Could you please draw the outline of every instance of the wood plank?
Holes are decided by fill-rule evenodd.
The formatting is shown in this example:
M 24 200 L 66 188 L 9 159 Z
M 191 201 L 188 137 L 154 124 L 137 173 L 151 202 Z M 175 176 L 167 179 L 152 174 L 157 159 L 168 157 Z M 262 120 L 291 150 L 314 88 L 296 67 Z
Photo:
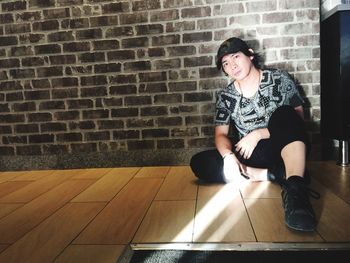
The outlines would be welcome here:
M 167 242 L 191 242 L 192 240 L 193 227 L 194 223 L 195 202 L 193 199 L 188 201 L 157 201 L 153 202 L 147 214 L 141 224 L 132 242 L 135 243 L 150 243 L 154 242 L 158 243 Z
M 6 216 L 0 220 L 0 243 L 12 243 L 16 241 L 25 234 L 32 229 L 62 206 L 68 202 L 74 197 L 93 183 L 93 180 L 70 180 L 72 181 L 67 181 L 59 185 L 50 191 L 42 195 Z
M 242 194 L 243 198 L 281 198 L 281 187 L 279 184 L 270 182 L 269 181 L 257 182 L 251 182 L 247 181 L 250 183 L 244 184 L 246 185 L 240 187 L 240 190 Z
M 307 163 L 307 167 L 311 175 L 311 177 L 316 179 L 325 186 L 329 189 L 335 194 L 340 197 L 344 200 L 350 205 L 350 167 L 344 167 L 336 165 L 335 161 L 329 161 L 323 162 L 311 161 Z
M 20 181 L 14 182 L 9 181 L 1 183 L 0 184 L 0 198 L 1 198 L 7 195 L 24 187 L 31 183 L 30 181 Z
M 153 167 L 142 167 L 135 176 L 136 177 L 160 177 L 165 178 L 168 173 L 170 169 L 170 167 L 168 166 L 157 166 Z
M 194 242 L 252 242 L 256 241 L 246 210 L 239 191 L 234 184 L 218 185 L 212 184 L 214 185 L 203 185 L 199 186 L 198 198 L 196 211 L 194 231 Z
M 115 263 L 121 255 L 125 248 L 125 245 L 69 245 L 63 252 L 53 263 Z
M 7 171 L 5 172 L 1 172 L 0 175 L 0 183 L 5 182 L 17 177 L 18 176 L 28 173 L 27 171 Z
M 262 199 L 244 199 L 252 225 L 254 229 L 258 242 L 321 242 L 323 241 L 317 232 L 306 233 L 294 231 L 288 229 L 284 222 L 284 211 L 282 207 L 282 203 L 281 199 L 274 198 L 266 199 L 260 198 Z
M 100 202 L 98 201 L 105 202 L 110 201 L 122 188 L 130 181 L 140 168 L 113 168 L 106 174 L 100 179 L 85 191 L 72 200 L 72 202 Z
M 113 169 L 111 168 L 91 168 L 87 169 L 84 169 L 78 174 L 72 177 L 72 179 L 98 179 L 102 177 L 107 173 Z
M 78 176 L 82 173 L 86 172 L 86 169 L 64 169 L 62 170 L 55 170 L 53 174 L 61 176 L 64 175 L 70 175 L 70 179 L 74 177 L 74 176 Z
M 103 208 L 105 204 L 101 203 L 69 203 L 54 214 L 34 229 L 0 254 L 0 262 L 39 262 L 43 263 L 48 262 L 52 262 L 59 254 Z
M 194 175 L 189 166 L 180 166 L 176 167 L 171 167 L 170 171 L 166 177 L 164 182 L 156 197 L 156 200 L 195 200 L 197 192 L 198 187 L 197 183 L 197 179 Z
M 106 207 L 93 221 L 79 236 L 73 243 L 76 244 L 128 244 L 131 240 L 140 224 L 143 217 L 146 213 L 163 180 L 162 178 L 135 178 L 130 181 Z
M 0 244 L 0 253 L 6 249 L 9 245 Z
M 35 181 L 40 179 L 46 176 L 55 172 L 54 170 L 35 170 L 33 171 L 29 171 L 18 176 L 14 178 L 9 180 L 10 181 Z
M 44 177 L 39 180 L 35 181 L 28 185 L 0 199 L 0 203 L 24 203 L 29 202 L 44 193 L 55 187 L 61 183 L 67 180 L 74 175 L 77 171 L 67 170 L 58 170 L 53 173 L 48 175 Z
M 333 192 L 327 189 L 321 184 L 314 179 L 312 183 L 312 188 L 319 192 L 321 194 L 321 198 L 318 200 L 311 199 L 314 209 L 318 219 L 318 223 L 317 230 L 324 239 L 329 242 L 350 242 L 350 226 L 349 222 L 350 216 L 350 205 L 340 198 L 336 196 Z
M 16 203 L 18 204 L 0 204 L 0 219 L 6 216 L 18 208 L 24 205 L 22 204 Z

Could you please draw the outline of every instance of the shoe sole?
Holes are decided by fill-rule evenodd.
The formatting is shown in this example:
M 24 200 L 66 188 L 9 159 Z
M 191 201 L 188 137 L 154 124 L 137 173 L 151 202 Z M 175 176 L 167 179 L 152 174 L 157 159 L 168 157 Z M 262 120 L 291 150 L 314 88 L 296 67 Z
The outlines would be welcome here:
M 285 223 L 288 228 L 292 230 L 304 232 L 313 232 L 317 229 L 315 227 L 313 228 L 307 229 L 296 226 L 292 226 L 286 223 Z

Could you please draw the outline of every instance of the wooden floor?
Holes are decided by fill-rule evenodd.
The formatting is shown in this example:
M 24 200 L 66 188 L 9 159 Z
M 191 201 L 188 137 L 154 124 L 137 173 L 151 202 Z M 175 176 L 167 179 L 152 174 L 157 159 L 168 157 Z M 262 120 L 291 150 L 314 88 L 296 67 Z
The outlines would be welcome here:
M 312 201 L 318 220 L 317 232 L 311 233 L 298 233 L 289 230 L 285 227 L 279 186 L 268 182 L 242 184 L 239 189 L 234 184 L 218 185 L 199 185 L 188 166 L 111 168 L 6 172 L 0 172 L 0 262 L 116 262 L 128 247 L 156 246 L 156 244 L 223 245 L 233 244 L 263 246 L 281 244 L 285 246 L 310 245 L 324 248 L 329 246 L 350 247 L 350 168 L 339 167 L 333 162 L 309 162 L 308 166 L 312 179 L 312 188 L 321 193 L 321 199 Z

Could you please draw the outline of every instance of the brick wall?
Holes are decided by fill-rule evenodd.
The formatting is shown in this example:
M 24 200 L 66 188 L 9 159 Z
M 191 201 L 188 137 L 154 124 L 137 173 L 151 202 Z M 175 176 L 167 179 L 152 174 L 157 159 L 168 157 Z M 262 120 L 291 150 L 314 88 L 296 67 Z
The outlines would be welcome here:
M 186 164 L 193 153 L 213 146 L 213 123 L 215 92 L 228 82 L 226 77 L 215 69 L 215 54 L 219 44 L 226 38 L 237 36 L 244 38 L 262 55 L 266 65 L 286 69 L 295 77 L 305 97 L 308 131 L 316 148 L 320 142 L 319 129 L 319 67 L 319 1 L 315 0 L 134 0 L 125 1 L 91 0 L 27 0 L 9 1 L 0 1 L 0 147 L 1 169 L 121 165 Z

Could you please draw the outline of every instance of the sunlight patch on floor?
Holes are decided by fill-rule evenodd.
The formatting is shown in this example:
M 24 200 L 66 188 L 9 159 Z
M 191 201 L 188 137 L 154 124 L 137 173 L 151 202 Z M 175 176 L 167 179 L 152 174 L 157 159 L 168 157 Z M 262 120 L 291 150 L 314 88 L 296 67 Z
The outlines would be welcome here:
M 250 187 L 252 182 L 243 178 L 242 180 L 222 185 L 200 185 L 196 213 L 194 219 L 185 226 L 183 228 L 172 240 L 173 242 L 186 233 L 188 233 L 188 229 L 194 226 L 193 242 L 213 242 L 242 240 L 255 241 L 252 229 L 247 216 L 247 212 L 243 202 L 240 190 Z M 265 191 L 269 184 L 265 184 L 253 183 L 257 185 L 251 191 L 254 191 L 254 196 L 258 196 Z M 247 233 L 249 232 L 252 234 L 241 234 L 240 232 L 241 228 L 245 229 L 241 232 Z

